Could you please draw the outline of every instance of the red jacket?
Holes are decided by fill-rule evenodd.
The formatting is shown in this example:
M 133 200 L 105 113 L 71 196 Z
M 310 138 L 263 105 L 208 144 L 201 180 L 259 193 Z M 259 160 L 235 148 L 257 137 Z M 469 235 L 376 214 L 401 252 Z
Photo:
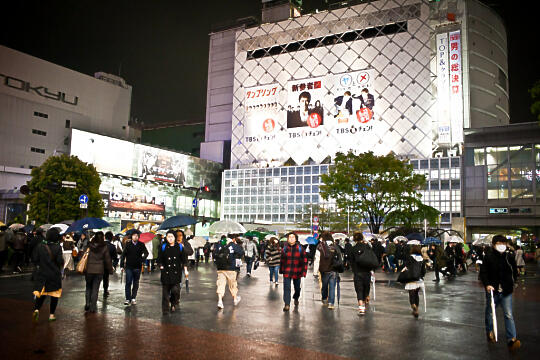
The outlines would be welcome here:
M 280 273 L 283 274 L 283 277 L 289 277 L 293 279 L 298 279 L 306 276 L 308 264 L 307 256 L 304 250 L 300 244 L 296 243 L 293 247 L 288 244 L 285 245 L 281 252 L 280 267 Z

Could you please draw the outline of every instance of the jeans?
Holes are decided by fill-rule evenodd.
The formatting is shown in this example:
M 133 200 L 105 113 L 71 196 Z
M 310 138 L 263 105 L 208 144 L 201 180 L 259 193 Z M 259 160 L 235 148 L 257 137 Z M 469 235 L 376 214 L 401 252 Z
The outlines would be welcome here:
M 507 341 L 509 341 L 517 336 L 515 326 L 512 310 L 512 293 L 505 296 L 501 293 L 493 291 L 494 296 L 495 308 L 499 305 L 501 305 L 503 309 L 506 334 Z M 491 307 L 491 294 L 486 292 L 485 322 L 485 324 L 487 333 L 493 331 L 493 323 Z
M 247 257 L 246 255 L 245 259 L 246 261 L 247 273 L 250 274 L 251 274 L 252 267 L 254 259 L 254 257 Z
M 131 300 L 136 298 L 138 290 L 139 285 L 139 281 L 141 273 L 141 268 L 134 269 L 125 267 L 126 276 L 125 293 L 126 300 Z
M 395 268 L 396 270 L 395 260 L 395 256 L 393 255 L 387 255 L 388 263 L 390 267 L 390 269 L 388 270 L 393 271 Z
M 353 278 L 355 291 L 357 295 L 357 301 L 365 301 L 368 296 L 370 292 L 371 278 L 371 272 L 359 272 L 354 274 Z
M 85 295 L 86 305 L 89 311 L 93 312 L 97 312 L 97 305 L 98 293 L 99 289 L 103 276 L 102 274 L 85 274 L 86 284 L 86 290 Z
M 333 272 L 328 272 L 322 273 L 322 299 L 323 301 L 328 299 L 328 303 L 333 305 L 335 302 L 335 293 L 337 281 L 337 273 L 332 271 Z
M 300 288 L 301 282 L 301 278 L 295 279 L 293 279 L 289 277 L 283 277 L 284 289 L 283 296 L 283 300 L 286 305 L 290 305 L 291 297 L 291 281 L 293 282 L 294 290 L 293 300 L 298 300 L 300 296 L 301 286 Z
M 277 284 L 279 277 L 279 265 L 275 266 L 271 266 L 269 267 L 270 273 L 270 282 L 274 281 L 273 280 L 274 277 L 276 279 L 274 280 Z

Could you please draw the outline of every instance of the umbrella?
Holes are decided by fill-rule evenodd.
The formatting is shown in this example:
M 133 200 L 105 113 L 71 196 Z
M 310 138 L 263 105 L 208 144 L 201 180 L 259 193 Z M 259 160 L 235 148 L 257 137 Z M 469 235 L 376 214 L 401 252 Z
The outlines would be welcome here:
M 346 234 L 342 233 L 335 233 L 333 234 L 332 235 L 332 236 L 334 240 L 339 239 L 344 239 L 349 237 Z
M 337 276 L 337 296 L 338 306 L 340 303 L 340 279 L 341 281 L 339 274 Z
M 405 237 L 409 240 L 419 240 L 420 242 L 424 241 L 424 236 L 422 234 L 418 233 L 413 233 L 409 234 Z
M 29 224 L 27 225 L 22 229 L 27 233 L 29 233 L 33 231 L 35 226 L 31 224 Z
M 60 224 L 65 224 L 70 225 L 74 223 L 76 221 L 74 220 L 63 220 L 65 221 L 61 221 Z
M 138 229 L 132 228 L 130 229 L 129 229 L 125 232 L 125 236 L 130 236 L 134 234 L 134 233 L 138 233 L 140 236 L 141 232 Z
M 497 322 L 495 308 L 495 304 L 494 299 L 493 290 L 490 290 L 491 306 L 492 317 L 493 325 L 493 330 L 495 338 L 496 343 L 497 341 L 498 334 L 497 327 Z
M 403 241 L 408 241 L 409 239 L 407 237 L 403 236 L 397 236 L 393 239 L 398 241 L 400 242 Z
M 427 237 L 423 242 L 423 244 L 438 244 L 438 245 L 442 244 L 442 241 L 440 239 L 433 237 Z
M 51 224 L 44 224 L 39 227 L 39 228 L 44 230 L 46 231 L 50 229 L 53 225 Z
M 299 243 L 302 245 L 306 245 L 308 244 L 306 239 L 304 238 L 300 239 L 299 238 Z
M 484 237 L 476 240 L 471 244 L 475 246 L 488 245 L 488 246 L 492 244 L 492 239 L 494 235 L 492 234 L 491 234 Z
M 140 234 L 139 239 L 142 243 L 146 243 L 150 241 L 152 241 L 155 236 L 155 234 L 151 232 L 148 232 Z
M 376 287 L 376 281 L 375 276 L 373 270 L 371 273 L 371 278 L 373 294 L 373 299 L 375 302 L 376 298 L 376 290 L 375 285 Z
M 318 243 L 318 239 L 312 236 L 311 236 L 306 239 L 307 244 L 314 245 Z
M 463 239 L 458 236 L 454 235 L 452 237 L 451 235 L 449 242 L 452 243 L 462 243 L 464 242 Z
M 173 228 L 177 228 L 195 224 L 198 222 L 194 217 L 187 215 L 177 215 L 167 219 L 159 226 L 158 230 L 161 230 Z
M 81 232 L 85 230 L 94 229 L 99 229 L 111 226 L 108 222 L 102 219 L 93 217 L 88 217 L 75 221 L 65 232 L 74 232 L 78 231 Z
M 188 241 L 194 249 L 201 247 L 204 247 L 205 243 L 206 245 L 206 240 L 204 237 L 198 236 L 196 236 Z
M 186 237 L 188 236 L 192 236 L 194 235 L 192 230 L 188 228 L 184 231 L 184 233 Z
M 12 224 L 8 227 L 12 230 L 16 230 L 14 231 L 18 230 L 22 228 L 26 225 L 18 223 L 13 223 L 15 224 Z
M 209 242 L 212 243 L 216 243 L 220 241 L 220 238 L 216 237 L 211 237 L 210 239 L 209 237 Z
M 223 220 L 213 223 L 208 229 L 209 234 L 243 234 L 247 232 L 245 228 L 240 224 L 236 222 L 229 220 Z
M 65 232 L 69 227 L 68 225 L 59 223 L 61 224 L 56 224 L 52 226 L 51 227 L 51 228 L 55 228 L 59 229 L 60 233 L 61 234 L 65 233 Z

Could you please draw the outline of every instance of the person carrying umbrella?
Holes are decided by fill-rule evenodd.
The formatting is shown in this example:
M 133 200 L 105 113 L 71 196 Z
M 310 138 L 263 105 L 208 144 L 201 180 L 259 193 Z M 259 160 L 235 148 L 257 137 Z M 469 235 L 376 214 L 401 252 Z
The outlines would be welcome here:
M 86 289 L 85 298 L 86 302 L 84 308 L 85 312 L 96 313 L 97 311 L 97 303 L 99 288 L 105 272 L 109 274 L 113 274 L 113 267 L 108 246 L 105 242 L 105 237 L 102 231 L 98 231 L 89 243 L 89 252 L 85 275 L 86 285 Z
M 162 312 L 165 316 L 169 311 L 174 313 L 179 303 L 180 293 L 180 284 L 183 270 L 187 273 L 187 258 L 184 245 L 176 243 L 175 231 L 169 230 L 166 235 L 166 242 L 161 245 L 158 250 L 157 261 L 159 267 L 161 271 L 161 275 L 160 279 L 162 284 Z
M 507 239 L 502 235 L 495 235 L 492 240 L 492 248 L 487 251 L 480 268 L 480 272 L 479 276 L 486 290 L 485 323 L 487 339 L 491 343 L 496 343 L 496 338 L 494 324 L 495 315 L 493 311 L 500 304 L 503 309 L 507 343 L 509 350 L 516 350 L 521 346 L 521 342 L 515 337 L 517 337 L 512 308 L 512 296 L 514 285 L 517 280 L 518 272 L 513 252 L 509 251 L 507 244 Z
M 136 300 L 141 272 L 142 264 L 149 254 L 144 243 L 138 241 L 140 233 L 140 231 L 134 230 L 131 236 L 131 241 L 126 242 L 126 244 L 122 254 L 120 266 L 126 273 L 125 294 L 125 300 L 124 305 L 128 306 L 136 304 Z

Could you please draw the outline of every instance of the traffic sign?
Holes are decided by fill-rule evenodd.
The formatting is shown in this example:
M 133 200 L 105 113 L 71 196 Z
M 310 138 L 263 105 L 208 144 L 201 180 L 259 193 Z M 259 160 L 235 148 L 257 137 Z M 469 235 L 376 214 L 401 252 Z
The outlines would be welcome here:
M 80 203 L 80 208 L 82 209 L 86 209 L 88 208 L 88 204 L 86 203 Z
M 79 196 L 79 203 L 82 204 L 88 204 L 88 200 L 89 200 L 88 196 L 84 194 L 83 194 Z
M 194 198 L 192 204 L 193 207 L 196 208 L 197 208 L 198 204 L 198 199 L 196 198 Z

